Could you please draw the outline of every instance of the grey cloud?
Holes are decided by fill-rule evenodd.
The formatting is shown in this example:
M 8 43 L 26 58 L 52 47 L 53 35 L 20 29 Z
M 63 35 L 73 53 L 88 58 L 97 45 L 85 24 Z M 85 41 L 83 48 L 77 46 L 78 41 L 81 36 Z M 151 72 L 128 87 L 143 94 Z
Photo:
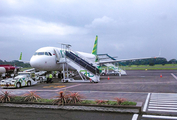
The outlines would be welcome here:
M 126 0 L 122 1 L 116 0 L 111 2 L 106 0 L 99 1 L 81 0 L 49 0 L 43 0 L 42 2 L 38 0 L 27 0 L 23 1 L 19 0 L 7 0 L 5 1 L 0 1 L 0 44 L 4 46 L 0 48 L 1 59 L 14 59 L 22 51 L 26 52 L 24 58 L 25 60 L 30 59 L 35 50 L 41 47 L 48 46 L 58 46 L 59 48 L 58 42 L 67 43 L 72 44 L 72 49 L 87 52 L 91 52 L 95 38 L 95 35 L 98 35 L 98 53 L 108 53 L 114 56 L 119 56 L 119 58 L 144 57 L 157 55 L 160 49 L 162 49 L 162 55 L 168 59 L 177 58 L 176 52 L 177 50 L 177 45 L 176 41 L 177 37 L 176 33 L 177 29 L 177 13 L 176 15 L 177 7 L 176 8 L 177 0 L 145 0 L 141 1 L 137 0 Z M 12 49 L 15 54 L 6 56 L 7 54 L 11 54 Z

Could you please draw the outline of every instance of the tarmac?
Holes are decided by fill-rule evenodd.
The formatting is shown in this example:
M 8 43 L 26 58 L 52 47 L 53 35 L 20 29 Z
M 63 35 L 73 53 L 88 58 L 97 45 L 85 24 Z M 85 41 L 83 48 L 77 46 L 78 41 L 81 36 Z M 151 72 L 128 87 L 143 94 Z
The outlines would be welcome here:
M 140 107 L 141 105 L 142 114 L 164 115 L 168 115 L 177 116 L 177 112 L 175 104 L 177 104 L 176 99 L 177 87 L 177 70 L 148 70 L 141 71 L 137 70 L 137 71 L 132 70 L 134 71 L 127 71 L 128 76 L 109 76 L 110 79 L 108 81 L 108 76 L 101 76 L 101 81 L 98 83 L 61 83 L 59 79 L 57 78 L 53 79 L 54 83 L 49 84 L 43 83 L 38 83 L 37 85 L 29 87 L 25 87 L 18 89 L 4 89 L 2 90 L 8 91 L 12 91 L 13 94 L 18 95 L 22 95 L 27 92 L 30 91 L 34 91 L 43 98 L 54 98 L 54 96 L 56 96 L 59 91 L 63 91 L 80 92 L 78 93 L 86 97 L 84 99 L 99 100 L 97 99 L 104 100 L 114 100 L 115 97 L 128 99 L 126 100 L 131 101 L 137 102 Z M 83 108 L 83 110 L 87 110 L 82 105 L 81 108 L 76 108 L 79 106 L 66 106 L 66 108 L 71 107 L 71 109 L 73 109 L 77 110 Z M 160 104 L 164 104 L 166 106 L 159 106 L 158 104 L 160 101 Z M 138 113 L 135 111 L 136 112 L 129 111 L 130 114 L 131 113 Z M 64 107 L 62 108 L 58 107 L 58 109 L 65 109 Z M 4 103 L 0 105 L 4 105 L 8 105 Z M 148 97 L 149 94 L 149 99 Z

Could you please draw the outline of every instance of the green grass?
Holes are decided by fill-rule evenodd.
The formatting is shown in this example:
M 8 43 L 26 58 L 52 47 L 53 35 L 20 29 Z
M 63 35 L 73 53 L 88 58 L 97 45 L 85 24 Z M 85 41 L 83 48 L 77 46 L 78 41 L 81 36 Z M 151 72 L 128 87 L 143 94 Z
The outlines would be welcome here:
M 98 103 L 94 102 L 96 101 L 90 100 L 83 100 L 79 103 L 82 104 L 93 104 L 93 105 Z
M 122 67 L 123 69 L 128 70 L 147 70 L 145 69 L 150 70 L 177 70 L 177 64 L 173 64 L 159 65 L 160 64 L 152 66 L 146 65 L 136 65 L 126 66 Z
M 81 104 L 94 105 L 98 104 L 96 103 L 95 101 L 91 100 L 83 100 L 79 103 Z M 109 100 L 104 103 L 99 104 L 100 105 L 118 105 L 117 101 L 111 101 Z M 120 104 L 121 105 L 135 105 L 138 103 L 130 101 L 129 101 L 125 101 Z
M 44 98 L 37 100 L 38 103 L 53 103 L 54 99 L 42 99 Z
M 120 104 L 121 105 L 136 105 L 138 103 L 129 101 L 125 101 Z
M 15 96 L 11 98 L 11 102 L 24 102 L 25 97 L 19 96 Z
M 11 98 L 11 102 L 25 102 L 25 97 L 19 96 L 15 96 Z M 79 104 L 88 105 L 97 105 L 98 103 L 95 102 L 97 101 L 89 100 L 81 100 L 83 101 L 79 102 Z M 40 98 L 42 99 L 39 99 L 35 102 L 38 103 L 53 103 L 54 99 L 46 99 Z M 109 100 L 104 103 L 99 104 L 100 105 L 118 105 L 117 101 L 111 101 Z M 129 101 L 125 101 L 120 104 L 121 105 L 135 105 L 138 103 L 130 101 Z
M 20 71 L 28 70 L 29 69 L 33 69 L 30 67 L 28 68 L 21 68 Z
M 11 102 L 26 102 L 25 99 L 25 97 L 21 96 L 15 96 L 11 98 Z M 40 98 L 42 99 L 39 99 L 35 102 L 40 103 L 53 103 L 54 100 L 52 99 L 46 99 Z
M 110 105 L 118 105 L 117 101 L 108 101 L 107 104 Z

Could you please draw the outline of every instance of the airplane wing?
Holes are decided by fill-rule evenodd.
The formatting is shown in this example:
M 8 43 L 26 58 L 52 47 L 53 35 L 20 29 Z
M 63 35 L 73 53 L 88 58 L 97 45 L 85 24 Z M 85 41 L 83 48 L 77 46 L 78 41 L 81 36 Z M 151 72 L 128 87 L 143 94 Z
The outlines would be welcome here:
M 120 62 L 122 61 L 126 61 L 137 60 L 150 59 L 162 58 L 164 57 L 146 57 L 142 58 L 135 58 L 127 59 L 113 60 L 107 61 L 103 61 L 95 62 L 98 64 L 113 63 Z

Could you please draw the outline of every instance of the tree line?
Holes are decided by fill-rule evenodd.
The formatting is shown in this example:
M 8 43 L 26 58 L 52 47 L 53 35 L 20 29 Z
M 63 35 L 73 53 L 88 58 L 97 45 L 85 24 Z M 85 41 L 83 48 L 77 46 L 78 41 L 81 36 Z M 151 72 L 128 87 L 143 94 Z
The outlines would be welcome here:
M 159 64 L 163 65 L 168 64 L 177 64 L 177 60 L 176 59 L 172 59 L 168 61 L 167 60 L 166 58 L 149 58 L 151 59 L 146 59 L 132 60 L 125 61 L 119 62 L 119 65 L 123 65 L 124 66 L 129 65 L 127 66 L 136 65 L 138 66 L 139 65 L 147 65 L 154 66 L 155 64 Z
M 31 67 L 29 63 L 25 63 L 17 60 L 9 61 L 3 60 L 5 61 L 1 60 L 0 61 L 0 65 L 10 65 L 19 67 L 23 67 L 26 68 Z

